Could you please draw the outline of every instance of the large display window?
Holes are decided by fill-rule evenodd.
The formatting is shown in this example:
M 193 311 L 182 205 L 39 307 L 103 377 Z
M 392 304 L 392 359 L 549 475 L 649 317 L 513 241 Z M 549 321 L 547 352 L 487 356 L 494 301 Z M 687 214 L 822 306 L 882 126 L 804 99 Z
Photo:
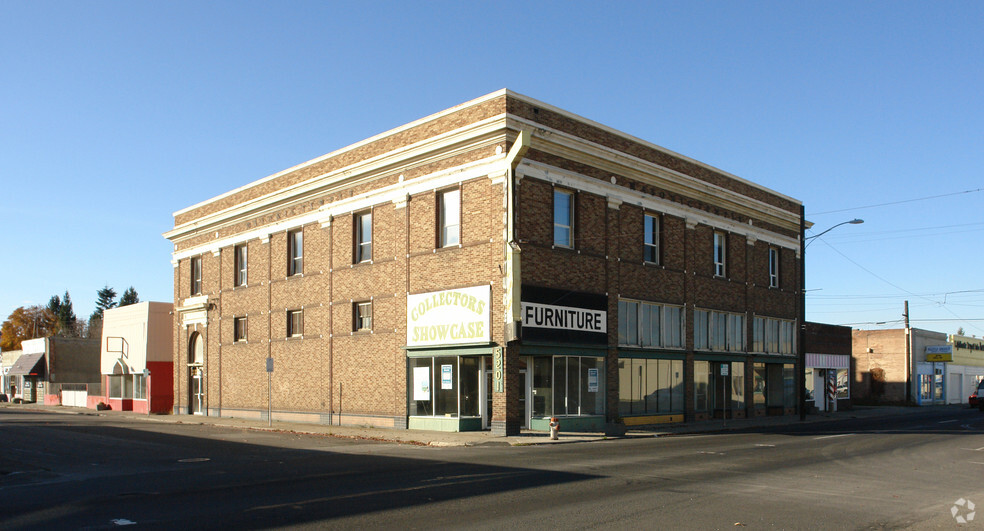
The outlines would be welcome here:
M 620 358 L 619 363 L 619 415 L 633 415 L 682 413 L 684 409 L 684 393 L 683 360 L 628 358 Z
M 438 357 L 409 358 L 410 382 L 409 416 L 466 417 L 476 417 L 480 416 L 479 384 L 480 380 L 481 358 L 477 356 L 436 356 Z
M 534 357 L 532 365 L 533 408 L 532 415 L 536 417 L 600 415 L 604 415 L 605 391 L 604 358 L 573 356 L 550 356 L 548 357 Z

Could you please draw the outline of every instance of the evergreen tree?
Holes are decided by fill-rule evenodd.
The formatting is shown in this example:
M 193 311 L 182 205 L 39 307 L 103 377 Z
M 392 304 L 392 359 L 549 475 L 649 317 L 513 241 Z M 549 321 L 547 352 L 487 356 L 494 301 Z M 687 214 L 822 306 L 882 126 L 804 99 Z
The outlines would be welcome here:
M 129 306 L 127 305 L 135 304 L 140 302 L 138 295 L 135 289 L 132 286 L 125 290 L 121 297 L 117 306 L 118 307 Z
M 117 306 L 116 293 L 114 289 L 106 285 L 105 287 L 97 291 L 96 309 L 90 318 L 90 323 L 95 319 L 102 320 L 104 311 Z
M 68 336 L 75 336 L 77 318 L 74 313 L 71 299 L 68 290 L 65 291 L 64 298 L 60 298 L 56 295 L 50 298 L 47 308 L 51 313 L 57 317 L 59 325 L 59 335 Z

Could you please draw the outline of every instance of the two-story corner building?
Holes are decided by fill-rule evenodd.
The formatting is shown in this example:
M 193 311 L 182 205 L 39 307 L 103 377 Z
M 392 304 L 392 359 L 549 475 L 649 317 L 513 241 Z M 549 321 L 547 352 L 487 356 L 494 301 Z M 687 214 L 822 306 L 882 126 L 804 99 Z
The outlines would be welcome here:
M 549 417 L 560 417 L 564 430 L 594 430 L 620 419 L 631 425 L 793 413 L 797 408 L 798 324 L 802 322 L 800 250 L 803 222 L 801 202 L 717 169 L 512 91 L 501 90 L 379 135 L 176 212 L 174 228 L 164 235 L 174 243 L 175 412 L 443 430 L 490 429 L 499 435 L 546 428 Z

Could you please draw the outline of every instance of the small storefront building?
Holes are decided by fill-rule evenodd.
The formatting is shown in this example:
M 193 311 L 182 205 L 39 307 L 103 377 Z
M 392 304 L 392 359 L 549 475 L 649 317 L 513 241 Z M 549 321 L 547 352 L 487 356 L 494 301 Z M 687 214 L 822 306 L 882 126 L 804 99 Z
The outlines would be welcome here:
M 169 413 L 173 405 L 172 312 L 173 304 L 158 302 L 144 302 L 105 311 L 100 362 L 100 368 L 106 392 L 104 399 L 111 409 L 144 413 Z
M 45 354 L 44 350 L 38 351 L 35 344 L 27 345 L 26 340 L 24 349 L 16 361 L 10 368 L 7 375 L 10 379 L 10 400 L 14 402 L 35 403 L 43 399 L 45 385 L 44 380 L 46 376 L 46 364 L 44 358 Z
M 493 386 L 502 386 L 502 348 L 492 344 L 490 332 L 491 292 L 489 285 L 408 295 L 407 326 L 408 428 L 444 431 L 467 431 L 487 429 L 491 421 Z M 494 370 L 497 363 L 500 369 Z
M 0 353 L 0 394 L 4 395 L 8 401 L 13 399 L 17 388 L 15 376 L 10 375 L 10 371 L 13 366 L 22 353 L 22 350 L 13 350 Z
M 984 378 L 984 339 L 955 335 L 950 335 L 947 345 L 926 346 L 923 361 L 918 361 L 916 367 L 917 379 L 917 404 L 967 404 L 968 396 L 976 390 L 978 385 Z

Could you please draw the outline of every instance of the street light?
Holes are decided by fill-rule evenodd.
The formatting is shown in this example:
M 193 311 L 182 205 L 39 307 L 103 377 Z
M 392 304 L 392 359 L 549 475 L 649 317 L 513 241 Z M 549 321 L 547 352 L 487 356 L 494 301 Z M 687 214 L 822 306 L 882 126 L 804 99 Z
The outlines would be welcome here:
M 806 267 L 805 250 L 812 241 L 838 227 L 847 224 L 860 224 L 865 222 L 859 218 L 839 223 L 832 226 L 816 235 L 806 237 L 805 232 L 806 228 L 805 209 L 801 204 L 801 238 L 804 243 L 801 250 L 800 257 L 801 273 L 800 306 L 801 326 L 799 340 L 799 372 L 798 376 L 799 386 L 799 402 L 800 420 L 805 422 L 806 416 L 805 402 L 806 398 L 805 387 L 806 336 L 806 308 L 805 279 Z
M 857 218 L 852 220 L 839 223 L 834 225 L 818 234 L 808 237 L 804 237 L 804 241 L 809 239 L 804 246 L 804 250 L 815 239 L 840 226 L 847 224 L 860 224 L 864 223 L 864 219 Z

